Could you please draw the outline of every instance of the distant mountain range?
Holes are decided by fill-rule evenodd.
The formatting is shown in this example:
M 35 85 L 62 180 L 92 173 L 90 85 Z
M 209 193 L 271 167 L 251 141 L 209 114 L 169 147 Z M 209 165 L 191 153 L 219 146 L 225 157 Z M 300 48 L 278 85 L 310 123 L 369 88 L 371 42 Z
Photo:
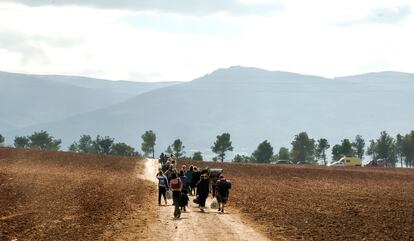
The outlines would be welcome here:
M 45 75 L 31 75 L 0 72 L 0 132 L 21 128 L 37 124 L 60 120 L 79 114 L 103 108 L 126 100 L 132 97 L 151 90 L 176 84 L 177 82 L 153 83 L 122 81 L 113 81 L 81 77 L 69 76 Z
M 33 116 L 37 118 L 49 115 L 55 116 L 71 115 L 66 118 L 54 118 L 59 120 L 44 121 L 32 120 L 33 126 L 21 120 L 18 127 L 27 124 L 25 128 L 12 129 L 14 122 L 10 122 L 2 105 L 0 115 L 0 121 L 6 124 L 2 132 L 12 139 L 16 135 L 27 135 L 36 130 L 47 130 L 53 135 L 62 139 L 65 148 L 82 134 L 108 135 L 137 147 L 141 144 L 140 136 L 146 130 L 153 129 L 157 135 L 156 152 L 162 152 L 175 138 L 181 138 L 189 154 L 198 149 L 209 155 L 210 147 L 219 133 L 230 132 L 236 153 L 250 154 L 264 139 L 271 141 L 276 153 L 281 146 L 289 147 L 294 135 L 306 130 L 310 136 L 316 139 L 324 137 L 333 145 L 343 138 L 353 139 L 357 134 L 362 135 L 366 140 L 377 137 L 382 130 L 387 130 L 391 134 L 406 133 L 414 128 L 414 74 L 391 72 L 372 73 L 354 76 L 329 79 L 321 77 L 243 67 L 233 67 L 225 69 L 220 69 L 193 81 L 166 86 L 162 84 L 135 95 L 118 95 L 126 90 L 120 87 L 104 87 L 100 89 L 106 94 L 96 94 L 97 88 L 88 89 L 90 93 L 81 92 L 88 86 L 81 77 L 61 77 L 43 76 L 35 85 L 33 80 L 18 85 L 9 80 L 8 88 L 13 85 L 13 90 L 6 93 L 33 91 L 32 88 L 42 89 L 43 81 L 52 85 L 65 84 L 72 96 L 78 97 L 63 101 L 64 93 L 51 94 L 49 90 L 35 96 L 43 103 L 58 102 L 54 108 L 43 108 L 39 104 L 33 110 L 33 103 L 28 106 L 1 98 L 9 105 L 6 109 L 14 111 L 14 116 Z M 105 85 L 105 80 L 95 80 L 96 86 Z M 92 98 L 97 105 L 83 106 Z M 0 76 L 0 87 L 4 91 L 4 85 Z M 115 83 L 110 82 L 107 86 Z

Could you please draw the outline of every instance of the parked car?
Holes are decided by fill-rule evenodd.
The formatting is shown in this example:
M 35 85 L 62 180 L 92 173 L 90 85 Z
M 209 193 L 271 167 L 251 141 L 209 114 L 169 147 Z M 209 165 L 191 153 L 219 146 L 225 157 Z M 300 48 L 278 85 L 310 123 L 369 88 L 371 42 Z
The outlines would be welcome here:
M 315 164 L 307 161 L 299 161 L 295 163 L 298 165 L 308 165 Z
M 363 166 L 365 167 L 385 167 L 385 161 L 382 159 L 376 159 L 378 160 L 373 160 L 368 163 Z
M 274 163 L 276 164 L 294 164 L 289 160 L 279 160 Z

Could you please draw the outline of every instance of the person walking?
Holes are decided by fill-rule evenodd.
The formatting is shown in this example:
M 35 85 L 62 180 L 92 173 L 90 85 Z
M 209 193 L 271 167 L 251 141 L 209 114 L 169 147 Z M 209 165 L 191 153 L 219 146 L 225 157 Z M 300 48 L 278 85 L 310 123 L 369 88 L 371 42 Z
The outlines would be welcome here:
M 164 153 L 161 153 L 160 157 L 159 158 L 159 162 L 162 166 L 165 162 L 165 157 Z
M 219 181 L 219 177 L 221 174 L 221 169 L 210 169 L 209 175 L 211 187 L 212 194 L 212 198 L 214 198 L 216 195 L 216 186 L 218 179 Z
M 198 167 L 194 166 L 193 171 L 193 173 L 191 181 L 191 192 L 192 190 L 191 194 L 193 195 L 197 195 L 196 186 L 197 188 L 197 183 L 199 182 L 200 178 L 200 173 L 197 168 Z
M 225 179 L 223 175 L 220 175 L 219 179 L 216 184 L 216 196 L 219 207 L 218 211 L 224 213 L 224 208 L 229 196 L 229 191 L 231 188 L 231 183 Z
M 188 168 L 190 169 L 186 172 L 185 173 L 186 178 L 187 176 L 188 188 L 190 195 L 192 195 L 193 189 L 192 191 L 193 187 L 192 183 L 193 171 L 193 167 L 192 165 Z
M 209 194 L 209 182 L 208 171 L 206 170 L 204 170 L 201 172 L 200 179 L 197 184 L 197 191 L 200 209 L 203 213 L 204 212 L 206 200 Z
M 175 154 L 172 154 L 172 162 L 175 166 L 177 163 L 177 158 Z
M 161 205 L 161 196 L 163 196 L 165 204 L 166 205 L 167 205 L 167 201 L 166 194 L 167 188 L 169 187 L 168 182 L 168 180 L 166 176 L 164 175 L 162 170 L 160 170 L 157 175 L 156 177 L 158 180 L 159 181 L 158 186 L 159 191 L 158 194 L 158 205 Z
M 179 177 L 177 177 L 176 173 L 172 173 L 172 178 L 170 182 L 170 187 L 173 193 L 173 201 L 175 208 L 174 213 L 174 217 L 176 218 L 180 218 L 181 213 L 180 209 L 181 191 L 183 187 L 183 183 Z
M 187 177 L 184 175 L 184 171 L 182 170 L 180 170 L 179 175 L 180 178 L 183 184 L 182 192 L 186 194 L 188 194 L 189 186 Z
M 183 168 L 179 173 L 179 177 L 183 184 L 183 187 L 181 192 L 180 205 L 182 211 L 186 212 L 186 206 L 188 206 L 188 199 L 189 201 L 188 195 L 189 185 L 187 177 L 184 174 Z
M 177 172 L 173 164 L 170 164 L 170 165 L 167 171 L 165 171 L 165 174 L 169 182 L 172 178 L 172 174 L 175 174 L 177 177 Z
M 170 161 L 166 161 L 161 167 L 162 171 L 165 173 L 169 168 L 171 164 Z

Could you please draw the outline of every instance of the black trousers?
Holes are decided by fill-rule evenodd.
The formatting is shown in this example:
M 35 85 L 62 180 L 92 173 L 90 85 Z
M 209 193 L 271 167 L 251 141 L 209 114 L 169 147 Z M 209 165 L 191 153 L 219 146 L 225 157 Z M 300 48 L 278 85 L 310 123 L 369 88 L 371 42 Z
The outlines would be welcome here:
M 216 185 L 213 184 L 212 187 L 212 197 L 214 198 L 216 194 Z
M 205 207 L 206 200 L 208 196 L 208 192 L 207 194 L 202 193 L 204 194 L 199 194 L 199 203 L 200 207 Z
M 166 199 L 166 187 L 159 187 L 158 200 L 158 204 L 161 204 L 161 196 L 163 196 L 165 201 Z
M 174 216 L 175 218 L 179 218 L 181 213 L 180 206 L 181 195 L 181 191 L 173 191 L 173 200 L 175 208 L 174 212 Z

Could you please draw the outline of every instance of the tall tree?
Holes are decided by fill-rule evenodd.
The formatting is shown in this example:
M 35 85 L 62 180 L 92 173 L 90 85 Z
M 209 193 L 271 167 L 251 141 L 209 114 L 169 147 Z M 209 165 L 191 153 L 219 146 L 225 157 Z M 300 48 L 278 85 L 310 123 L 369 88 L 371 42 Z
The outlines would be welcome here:
M 414 131 L 411 131 L 410 133 L 404 136 L 402 146 L 402 153 L 405 158 L 405 162 L 407 167 L 412 167 L 414 162 Z
M 79 140 L 78 145 L 79 151 L 81 152 L 90 153 L 88 152 L 93 152 L 94 147 L 93 143 L 94 144 L 92 139 L 90 135 L 82 135 Z
M 141 137 L 143 141 L 141 148 L 145 155 L 147 156 L 152 153 L 152 158 L 156 157 L 155 156 L 155 147 L 156 137 L 155 133 L 151 130 L 147 131 L 141 136 Z
M 315 140 L 308 137 L 308 135 L 306 132 L 302 132 L 295 136 L 295 137 L 291 144 L 292 144 L 291 156 L 293 161 L 298 162 L 298 161 L 315 162 L 315 157 L 314 159 L 315 151 Z
M 232 143 L 230 140 L 230 134 L 228 133 L 223 133 L 222 135 L 218 135 L 216 140 L 211 148 L 213 152 L 217 154 L 219 159 L 223 162 L 225 157 L 225 153 L 228 151 L 232 151 L 233 150 Z
M 56 139 L 52 136 L 51 136 L 45 131 L 41 131 L 39 132 L 35 132 L 30 136 L 28 138 L 30 142 L 29 144 L 30 148 L 34 149 L 45 150 L 49 150 L 56 151 L 60 149 L 61 141 L 60 139 Z
M 377 159 L 376 144 L 375 140 L 371 140 L 369 141 L 370 143 L 367 149 L 366 154 L 373 157 L 371 158 L 374 160 L 376 160 Z
M 0 146 L 4 146 L 3 145 L 5 141 L 5 138 L 0 134 Z
M 99 134 L 94 141 L 92 143 L 94 152 L 98 154 L 103 154 L 107 155 L 110 154 L 111 149 L 115 139 L 108 136 L 102 137 Z
M 14 146 L 17 148 L 28 148 L 29 146 L 30 141 L 28 137 L 24 136 L 16 136 L 14 140 Z
M 233 159 L 233 162 L 238 163 L 245 163 L 252 162 L 252 157 L 244 155 L 236 154 Z
M 112 145 L 110 153 L 111 155 L 124 156 L 135 156 L 135 150 L 134 148 L 130 146 L 125 143 L 116 143 Z
M 281 147 L 279 150 L 277 160 L 290 160 L 290 156 L 289 149 L 285 147 Z
M 395 143 L 395 150 L 397 158 L 398 159 L 400 160 L 400 164 L 402 168 L 403 166 L 403 150 L 404 138 L 401 134 L 397 134 L 396 136 Z
M 77 142 L 73 142 L 68 148 L 68 151 L 71 152 L 79 152 L 78 146 Z
M 322 138 L 317 141 L 316 153 L 316 157 L 319 159 L 322 159 L 324 162 L 325 167 L 327 165 L 326 156 L 326 150 L 329 149 L 330 146 L 327 140 L 327 139 Z
M 381 132 L 380 136 L 376 141 L 376 149 L 377 157 L 385 160 L 385 165 L 391 167 L 395 167 L 396 159 L 395 145 L 395 141 L 386 131 L 382 131 L 384 132 Z
M 273 148 L 270 143 L 266 140 L 264 141 L 258 145 L 257 149 L 253 152 L 252 157 L 253 160 L 258 163 L 270 163 L 271 159 L 273 155 Z
M 172 145 L 172 150 L 173 150 L 175 155 L 177 158 L 178 160 L 184 153 L 185 155 L 185 151 L 183 151 L 185 147 L 180 139 L 176 139 L 176 141 L 175 139 Z
M 197 151 L 199 152 L 194 152 L 192 159 L 192 160 L 197 161 L 203 161 L 203 157 L 201 152 Z
M 349 139 L 343 139 L 341 142 L 341 154 L 345 156 L 354 156 L 355 152 L 354 151 L 353 146 Z
M 352 145 L 354 148 L 354 152 L 358 157 L 358 158 L 362 159 L 364 155 L 365 149 L 365 142 L 361 135 L 357 135 L 355 138 L 354 143 L 353 141 Z
M 332 158 L 334 161 L 338 161 L 343 155 L 342 153 L 342 149 L 341 145 L 337 144 L 332 147 Z
M 174 153 L 174 152 L 171 147 L 171 145 L 169 145 L 165 151 L 165 153 L 170 155 Z
M 78 142 L 73 142 L 69 147 L 69 151 L 77 152 L 88 153 L 94 152 L 98 153 L 99 150 L 95 149 L 97 148 L 96 143 L 97 145 L 97 140 L 93 141 L 90 135 L 81 135 L 80 138 Z M 97 138 L 101 138 L 99 135 Z

